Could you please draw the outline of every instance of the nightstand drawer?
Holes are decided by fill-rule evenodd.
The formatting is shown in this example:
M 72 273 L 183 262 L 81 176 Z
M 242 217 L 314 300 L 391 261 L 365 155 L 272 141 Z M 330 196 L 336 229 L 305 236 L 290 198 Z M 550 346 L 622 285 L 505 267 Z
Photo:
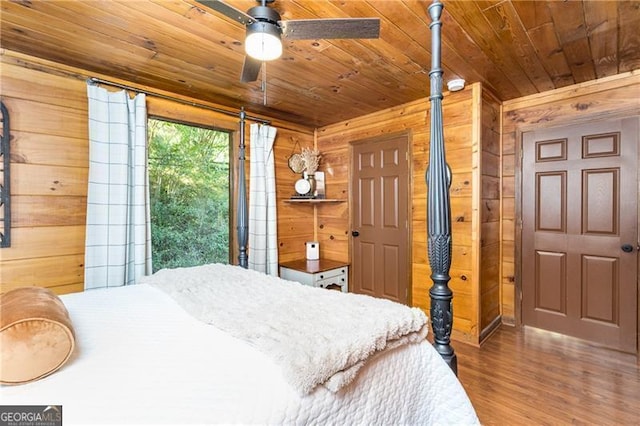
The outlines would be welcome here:
M 339 286 L 342 291 L 347 292 L 347 280 L 346 275 L 342 274 L 334 277 L 324 279 L 316 281 L 315 285 L 318 287 L 327 288 L 333 286 Z
M 347 267 L 345 266 L 346 267 L 338 268 L 314 274 L 317 280 L 327 280 L 332 279 L 338 277 L 346 277 L 347 272 Z

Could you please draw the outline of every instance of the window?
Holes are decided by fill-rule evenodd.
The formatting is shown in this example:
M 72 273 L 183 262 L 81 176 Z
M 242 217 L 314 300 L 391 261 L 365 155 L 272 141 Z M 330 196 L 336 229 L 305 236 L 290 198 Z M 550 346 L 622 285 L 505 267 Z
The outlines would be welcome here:
M 192 266 L 216 262 L 229 264 L 230 256 L 230 168 L 229 164 L 231 141 L 231 136 L 228 132 L 149 118 L 148 123 L 150 192 L 153 266 L 154 272 L 159 269 Z

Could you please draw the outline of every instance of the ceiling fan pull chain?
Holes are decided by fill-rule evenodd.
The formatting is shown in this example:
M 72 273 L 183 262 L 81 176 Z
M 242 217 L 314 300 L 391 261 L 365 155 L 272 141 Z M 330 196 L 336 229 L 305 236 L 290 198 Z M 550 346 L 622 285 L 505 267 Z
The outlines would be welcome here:
M 261 88 L 263 92 L 263 105 L 267 107 L 267 87 L 266 70 L 267 66 L 266 62 L 264 62 L 262 68 L 262 77 Z

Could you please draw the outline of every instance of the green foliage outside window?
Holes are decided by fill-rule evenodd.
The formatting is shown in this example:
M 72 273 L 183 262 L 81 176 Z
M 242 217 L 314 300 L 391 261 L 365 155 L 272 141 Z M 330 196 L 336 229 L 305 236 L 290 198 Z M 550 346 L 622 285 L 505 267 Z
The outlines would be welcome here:
M 229 263 L 229 192 L 230 184 L 229 163 L 230 133 L 158 120 L 148 119 L 150 193 L 153 267 L 155 273 L 158 269 L 192 266 L 216 262 Z

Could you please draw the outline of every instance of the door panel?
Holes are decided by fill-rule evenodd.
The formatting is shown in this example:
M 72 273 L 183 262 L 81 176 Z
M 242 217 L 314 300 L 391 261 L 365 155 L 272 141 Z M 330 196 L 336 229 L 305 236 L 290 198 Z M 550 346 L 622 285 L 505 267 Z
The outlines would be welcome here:
M 566 257 L 565 253 L 547 252 L 539 250 L 535 252 L 536 260 L 536 271 L 537 271 L 535 283 L 536 307 L 538 309 L 557 313 L 566 316 Z
M 612 325 L 617 325 L 619 316 L 618 295 L 619 291 L 618 286 L 619 281 L 618 274 L 620 266 L 617 258 L 611 258 L 586 255 L 582 257 L 582 307 L 583 317 L 590 320 L 608 323 Z
M 354 292 L 386 298 L 403 303 L 407 303 L 409 271 L 408 246 L 409 242 L 408 229 L 408 136 L 402 135 L 353 145 L 351 192 L 352 230 L 358 231 L 359 235 L 352 237 L 352 288 Z
M 523 323 L 593 341 L 616 349 L 635 353 L 637 349 L 637 263 L 638 185 L 637 154 L 639 123 L 638 117 L 615 121 L 528 132 L 523 135 L 522 184 L 522 303 Z M 631 244 L 634 249 L 629 253 L 620 250 L 623 244 Z
M 407 271 L 400 271 L 399 266 L 404 262 L 400 255 L 401 249 L 396 245 L 385 244 L 382 248 L 383 249 L 384 275 L 382 287 L 383 287 L 382 297 L 398 301 L 403 300 L 403 295 L 400 294 L 402 289 L 406 289 L 406 286 L 398 285 L 398 276 Z
M 619 169 L 604 170 L 583 170 L 582 182 L 583 182 L 582 196 L 583 226 L 583 234 L 602 235 L 607 234 L 613 236 L 618 235 L 618 202 L 620 198 L 618 187 L 619 177 Z
M 537 174 L 536 191 L 536 230 L 543 231 L 564 233 L 566 229 L 566 173 L 562 172 L 548 172 Z
M 354 283 L 352 287 L 354 292 L 372 295 L 375 295 L 374 278 L 375 270 L 370 266 L 375 264 L 375 243 L 364 242 L 359 236 L 359 243 L 354 245 L 355 249 L 353 261 L 354 269 L 353 267 Z

